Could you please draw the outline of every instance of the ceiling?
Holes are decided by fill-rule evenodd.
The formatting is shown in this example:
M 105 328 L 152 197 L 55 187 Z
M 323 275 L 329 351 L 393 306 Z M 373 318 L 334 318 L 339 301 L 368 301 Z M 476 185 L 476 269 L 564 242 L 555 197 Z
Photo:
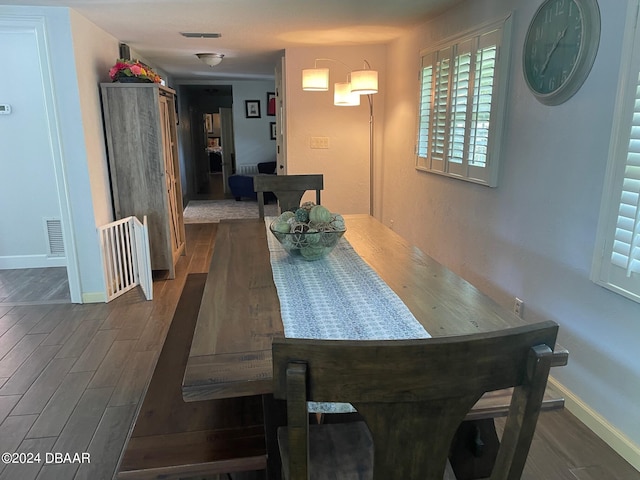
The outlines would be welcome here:
M 385 43 L 400 35 L 403 30 L 423 22 L 462 0 L 0 0 L 0 4 L 17 5 L 64 6 L 71 8 L 127 45 L 150 65 L 171 75 L 176 79 L 207 80 L 241 78 L 272 78 L 276 60 L 284 48 L 325 45 L 330 46 Z M 208 67 L 194 55 L 201 52 L 214 52 L 226 55 L 223 62 L 215 67 Z M 221 33 L 221 38 L 184 38 L 179 32 Z

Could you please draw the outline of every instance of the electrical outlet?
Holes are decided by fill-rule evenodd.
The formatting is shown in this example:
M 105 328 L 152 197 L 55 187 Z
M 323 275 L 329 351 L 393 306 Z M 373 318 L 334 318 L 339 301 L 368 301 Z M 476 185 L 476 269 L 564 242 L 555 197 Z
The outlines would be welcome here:
M 524 305 L 524 301 L 517 297 L 515 298 L 514 307 L 514 312 L 518 317 L 523 318 Z

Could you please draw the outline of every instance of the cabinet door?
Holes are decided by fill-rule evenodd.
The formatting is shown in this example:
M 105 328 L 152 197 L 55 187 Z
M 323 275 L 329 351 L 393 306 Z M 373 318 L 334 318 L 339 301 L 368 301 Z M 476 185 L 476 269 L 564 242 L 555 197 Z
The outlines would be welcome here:
M 171 237 L 172 250 L 174 255 L 180 250 L 184 243 L 184 229 L 182 225 L 182 207 L 181 190 L 179 182 L 176 148 L 175 119 L 173 99 L 163 95 L 160 95 L 160 118 L 162 130 L 162 135 L 165 173 L 166 189 Z

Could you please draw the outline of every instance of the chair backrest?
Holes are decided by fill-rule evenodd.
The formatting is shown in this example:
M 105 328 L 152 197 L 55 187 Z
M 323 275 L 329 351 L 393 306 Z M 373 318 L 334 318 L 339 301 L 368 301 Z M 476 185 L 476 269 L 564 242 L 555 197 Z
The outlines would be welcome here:
M 544 393 L 556 339 L 558 327 L 554 322 L 543 322 L 538 324 L 473 335 L 414 340 L 366 341 L 342 341 L 278 338 L 273 339 L 274 397 L 287 400 L 291 478 L 307 478 L 308 418 L 306 401 L 350 402 L 363 417 L 374 439 L 374 479 L 400 478 L 404 479 L 439 480 L 443 478 L 450 446 L 456 430 L 474 404 L 485 392 L 515 387 L 500 448 L 491 479 L 519 479 L 528 454 Z
M 264 218 L 264 197 L 263 192 L 273 192 L 277 198 L 281 212 L 297 208 L 300 204 L 302 197 L 307 190 L 316 190 L 316 204 L 320 204 L 320 192 L 323 188 L 323 174 L 313 174 L 311 175 L 258 175 L 254 177 L 254 191 L 258 193 L 259 218 Z

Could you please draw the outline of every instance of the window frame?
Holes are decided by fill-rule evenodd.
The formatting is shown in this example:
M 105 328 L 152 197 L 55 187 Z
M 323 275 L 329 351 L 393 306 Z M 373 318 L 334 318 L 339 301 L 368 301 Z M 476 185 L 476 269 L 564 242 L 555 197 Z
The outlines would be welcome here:
M 419 54 L 417 117 L 415 143 L 415 170 L 446 176 L 491 187 L 497 187 L 499 174 L 500 154 L 503 142 L 504 116 L 508 94 L 508 78 L 510 62 L 511 27 L 511 14 L 503 18 L 480 25 L 460 34 L 450 37 L 435 45 L 421 50 Z M 425 69 L 425 58 L 434 57 L 429 63 L 435 66 L 438 53 L 448 49 L 454 52 L 450 57 L 446 110 L 445 146 L 453 135 L 449 120 L 451 116 L 451 86 L 455 63 L 458 58 L 456 48 L 470 42 L 473 46 L 470 56 L 476 55 L 480 47 L 479 38 L 496 31 L 496 55 L 491 102 L 489 129 L 487 140 L 486 165 L 481 167 L 470 165 L 468 151 L 461 162 L 451 162 L 446 151 L 441 159 L 434 155 L 433 146 L 429 145 L 426 156 L 421 154 L 421 138 L 423 106 L 423 73 Z M 430 90 L 428 136 L 433 139 L 434 96 L 435 92 L 433 86 Z M 469 103 L 465 122 L 464 135 L 469 137 L 471 118 L 471 111 L 473 107 L 473 94 L 469 94 Z
M 591 280 L 599 285 L 634 301 L 640 303 L 640 272 L 627 274 L 626 269 L 614 263 L 612 257 L 615 250 L 616 233 L 620 208 L 623 203 L 622 194 L 626 176 L 625 171 L 628 163 L 629 143 L 632 138 L 632 126 L 639 126 L 640 122 L 633 122 L 634 110 L 637 115 L 640 111 L 640 107 L 634 107 L 640 98 L 640 19 L 637 14 L 640 7 L 640 0 L 629 1 L 621 59 L 631 59 L 631 61 L 621 61 L 611 135 L 595 245 L 591 271 Z M 636 208 L 640 209 L 640 200 Z M 640 210 L 635 215 L 640 216 Z M 633 251 L 628 255 L 633 256 Z

